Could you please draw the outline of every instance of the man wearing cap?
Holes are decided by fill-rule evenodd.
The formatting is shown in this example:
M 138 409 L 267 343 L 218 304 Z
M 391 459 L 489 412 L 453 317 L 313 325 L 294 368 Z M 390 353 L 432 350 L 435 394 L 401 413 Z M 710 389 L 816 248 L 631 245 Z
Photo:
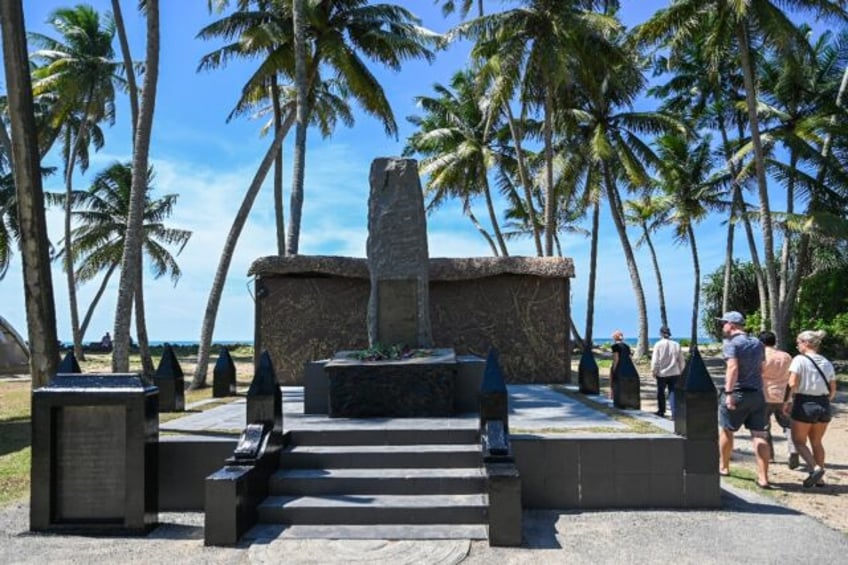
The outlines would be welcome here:
M 759 340 L 748 336 L 744 330 L 744 315 L 735 311 L 726 312 L 719 320 L 722 324 L 723 341 L 723 355 L 726 361 L 726 373 L 724 389 L 720 398 L 719 417 L 721 430 L 719 435 L 720 465 L 719 473 L 724 476 L 729 475 L 729 464 L 733 448 L 734 433 L 743 425 L 751 432 L 757 465 L 757 486 L 766 489 L 771 488 L 768 481 L 769 448 L 767 440 L 768 421 L 766 417 L 766 405 L 763 389 L 762 370 L 765 359 L 764 346 Z
M 677 381 L 684 369 L 685 363 L 683 353 L 679 343 L 670 339 L 671 333 L 668 327 L 663 326 L 660 330 L 661 339 L 653 347 L 651 362 L 651 371 L 657 382 L 657 396 L 658 410 L 654 413 L 661 417 L 665 417 L 666 405 L 665 389 L 669 391 L 668 398 L 671 405 L 671 414 L 673 419 L 675 414 L 674 401 L 674 392 Z

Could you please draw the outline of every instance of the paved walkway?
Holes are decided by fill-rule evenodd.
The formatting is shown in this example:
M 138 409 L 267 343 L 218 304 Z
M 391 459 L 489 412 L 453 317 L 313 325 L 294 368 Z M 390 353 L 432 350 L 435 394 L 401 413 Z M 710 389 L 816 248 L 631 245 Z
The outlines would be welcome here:
M 496 563 L 500 565 L 561 563 L 576 564 L 680 564 L 847 563 L 848 537 L 808 517 L 778 505 L 759 494 L 723 485 L 721 510 L 531 511 L 524 512 L 524 542 L 520 548 L 492 548 L 485 542 L 464 540 L 420 541 L 373 540 L 265 540 L 232 548 L 203 547 L 203 513 L 159 513 L 161 526 L 144 538 L 109 538 L 28 533 L 28 506 L 25 501 L 0 509 L 0 563 L 162 563 L 275 563 L 341 565 L 364 563 L 377 565 L 480 564 Z M 555 433 L 559 429 L 618 427 L 619 423 L 573 399 L 542 385 L 511 386 L 511 427 L 536 433 Z M 192 432 L 242 429 L 244 414 L 244 398 L 229 404 L 162 424 L 161 430 Z M 291 429 L 310 427 L 319 419 L 322 425 L 351 426 L 352 421 L 303 415 L 301 388 L 284 388 L 285 408 L 284 428 Z M 671 432 L 672 422 L 643 412 L 629 412 Z M 457 418 L 457 425 L 476 425 L 475 417 Z M 594 401 L 604 406 L 610 401 L 598 397 Z
M 559 392 L 546 385 L 509 385 L 510 429 L 534 433 L 554 433 L 558 430 L 569 430 L 591 428 L 626 429 L 627 426 L 567 395 Z M 303 387 L 283 387 L 283 425 L 285 430 L 314 429 L 332 429 L 382 427 L 401 428 L 435 424 L 444 427 L 465 427 L 477 425 L 477 416 L 472 414 L 451 418 L 430 419 L 424 418 L 366 419 L 328 418 L 323 415 L 303 414 Z M 177 432 L 241 431 L 245 424 L 245 399 L 242 397 L 227 404 L 160 424 L 160 431 Z M 647 421 L 669 432 L 673 432 L 673 423 L 669 420 L 639 411 L 628 411 L 633 416 Z M 612 404 L 610 400 L 600 397 L 586 397 L 599 405 L 606 406 Z M 575 392 L 578 387 L 566 386 Z M 189 411 L 197 405 L 188 405 Z

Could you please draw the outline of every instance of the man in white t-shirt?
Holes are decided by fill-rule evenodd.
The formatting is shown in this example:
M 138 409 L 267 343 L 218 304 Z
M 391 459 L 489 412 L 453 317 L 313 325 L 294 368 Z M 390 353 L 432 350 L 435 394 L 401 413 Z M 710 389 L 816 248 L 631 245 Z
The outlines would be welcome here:
M 654 345 L 652 354 L 651 365 L 652 374 L 657 381 L 657 395 L 658 409 L 656 415 L 665 417 L 666 405 L 666 389 L 668 389 L 668 396 L 671 407 L 671 414 L 673 419 L 675 414 L 674 405 L 674 392 L 677 382 L 685 367 L 685 362 L 681 346 L 678 342 L 670 339 L 671 333 L 668 327 L 662 327 L 660 331 L 661 339 Z

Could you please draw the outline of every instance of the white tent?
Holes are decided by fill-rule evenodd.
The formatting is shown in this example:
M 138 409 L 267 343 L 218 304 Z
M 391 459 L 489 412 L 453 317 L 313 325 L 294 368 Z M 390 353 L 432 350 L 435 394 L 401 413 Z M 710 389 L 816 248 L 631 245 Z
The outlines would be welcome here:
M 0 374 L 29 373 L 29 351 L 26 343 L 10 324 L 0 315 Z

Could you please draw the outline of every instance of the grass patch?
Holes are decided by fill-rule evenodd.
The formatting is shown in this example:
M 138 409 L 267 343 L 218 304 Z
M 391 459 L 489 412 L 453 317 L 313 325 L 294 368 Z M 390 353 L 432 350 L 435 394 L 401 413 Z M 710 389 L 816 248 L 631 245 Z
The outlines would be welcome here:
M 30 417 L 31 407 L 29 382 L 17 383 L 0 383 L 0 506 L 24 497 L 29 492 L 30 478 L 30 450 L 31 438 Z
M 668 433 L 661 428 L 641 419 L 629 415 L 619 409 L 596 403 L 590 400 L 583 395 L 572 391 L 566 388 L 562 385 L 552 385 L 552 389 L 577 401 L 593 409 L 606 415 L 617 422 L 627 426 L 627 433 L 645 434 Z M 609 430 L 610 433 L 622 433 L 621 429 L 601 428 L 596 429 L 603 430 Z M 591 432 L 595 429 L 581 429 L 581 431 Z

